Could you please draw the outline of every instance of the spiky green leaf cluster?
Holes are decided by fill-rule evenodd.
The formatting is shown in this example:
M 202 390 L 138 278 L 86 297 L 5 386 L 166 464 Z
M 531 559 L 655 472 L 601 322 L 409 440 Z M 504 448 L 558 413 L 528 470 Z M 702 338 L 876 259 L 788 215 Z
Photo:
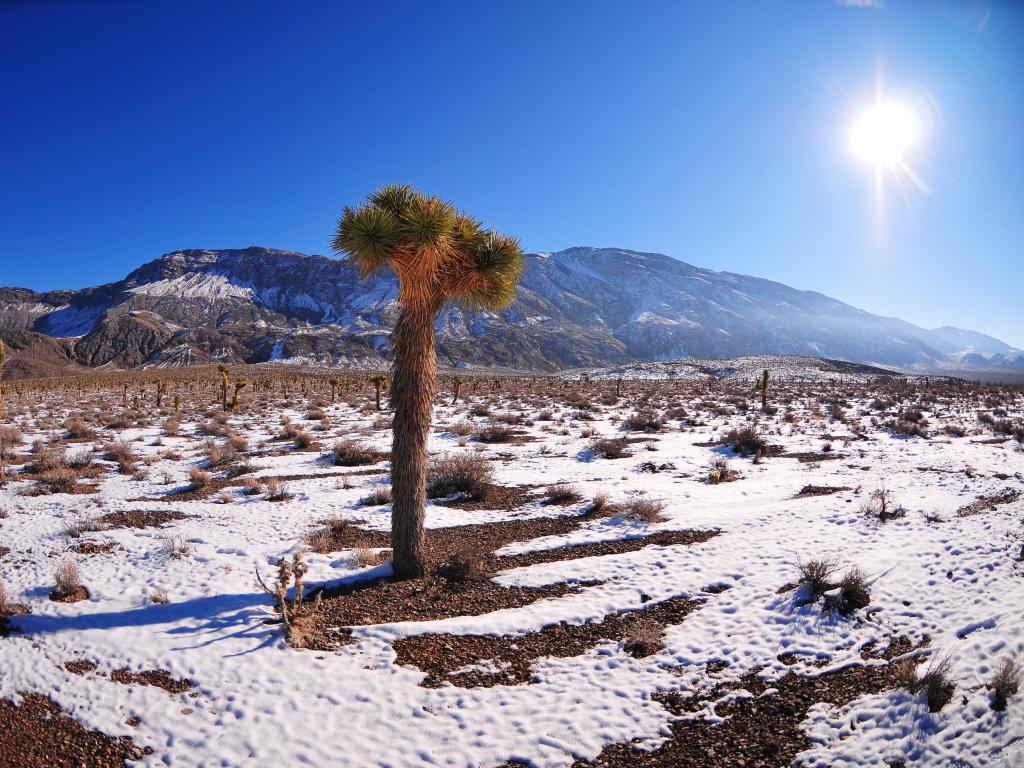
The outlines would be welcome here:
M 384 268 L 392 269 L 404 283 L 416 283 L 402 286 L 411 294 L 414 287 L 419 296 L 426 294 L 430 306 L 439 307 L 449 301 L 457 301 L 474 308 L 499 309 L 511 303 L 523 265 L 523 256 L 517 240 L 485 229 L 481 223 L 437 197 L 428 197 L 407 185 L 388 185 L 371 194 L 365 203 L 355 208 L 346 207 L 338 223 L 332 246 L 335 252 L 346 255 L 364 278 Z

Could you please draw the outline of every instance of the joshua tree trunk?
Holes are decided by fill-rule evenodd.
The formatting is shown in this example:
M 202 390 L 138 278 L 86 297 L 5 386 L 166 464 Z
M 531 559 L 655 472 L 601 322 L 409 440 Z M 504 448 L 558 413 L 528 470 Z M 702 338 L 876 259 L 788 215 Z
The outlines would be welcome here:
M 418 310 L 403 309 L 397 321 L 393 337 L 394 355 L 390 395 L 394 418 L 392 461 L 392 538 L 394 575 L 399 578 L 415 578 L 424 575 L 426 569 L 423 527 L 428 459 L 427 443 L 432 417 L 432 402 L 436 387 L 436 359 L 432 309 Z

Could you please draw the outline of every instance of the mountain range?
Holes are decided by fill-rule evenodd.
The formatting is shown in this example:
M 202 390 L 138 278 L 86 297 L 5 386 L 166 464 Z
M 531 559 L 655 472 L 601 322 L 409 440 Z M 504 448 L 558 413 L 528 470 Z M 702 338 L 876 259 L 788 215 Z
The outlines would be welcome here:
M 665 255 L 610 248 L 576 247 L 554 253 L 528 254 L 516 301 L 502 313 L 469 312 L 456 305 L 445 309 L 437 319 L 438 362 L 451 366 L 490 366 L 539 371 L 685 358 L 722 358 L 762 354 L 807 355 L 903 369 L 926 370 L 1003 367 L 1024 370 L 1024 352 L 983 333 L 947 327 L 928 330 L 894 318 L 876 316 L 824 295 L 749 276 L 699 268 Z M 386 366 L 396 309 L 397 283 L 389 273 L 363 280 L 342 260 L 259 247 L 240 249 L 174 251 L 143 265 L 120 281 L 89 288 L 40 292 L 22 288 L 0 288 L 0 333 L 13 352 L 9 376 L 32 376 L 84 367 L 166 367 L 221 361 L 230 363 L 280 361 L 371 368 Z

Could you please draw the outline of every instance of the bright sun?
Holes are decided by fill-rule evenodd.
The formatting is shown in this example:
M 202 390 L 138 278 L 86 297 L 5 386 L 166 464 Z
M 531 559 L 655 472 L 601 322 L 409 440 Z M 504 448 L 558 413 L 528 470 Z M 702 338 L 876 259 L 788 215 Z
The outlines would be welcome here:
M 881 101 L 860 114 L 852 128 L 850 137 L 852 150 L 861 159 L 878 167 L 901 165 L 905 153 L 916 145 L 921 140 L 921 121 L 914 107 L 905 101 L 890 99 Z

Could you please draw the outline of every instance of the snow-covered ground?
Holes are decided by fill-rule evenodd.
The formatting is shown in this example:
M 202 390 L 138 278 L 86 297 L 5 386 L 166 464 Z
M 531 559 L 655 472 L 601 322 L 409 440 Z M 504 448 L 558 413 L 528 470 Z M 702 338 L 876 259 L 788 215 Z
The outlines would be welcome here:
M 304 475 L 285 483 L 293 498 L 278 502 L 243 493 L 241 483 L 195 501 L 159 501 L 205 461 L 196 427 L 208 417 L 189 412 L 178 437 L 164 436 L 154 408 L 147 426 L 108 431 L 94 440 L 66 445 L 70 455 L 115 436 L 134 445 L 146 477 L 106 472 L 95 494 L 25 495 L 35 481 L 16 477 L 0 493 L 1 576 L 10 602 L 28 605 L 32 614 L 11 619 L 19 631 L 0 639 L 0 698 L 43 692 L 85 726 L 153 748 L 139 764 L 186 766 L 497 766 L 514 759 L 552 768 L 595 758 L 606 745 L 638 739 L 653 749 L 668 735 L 673 717 L 651 694 L 672 690 L 700 701 L 698 716 L 716 723 L 711 690 L 754 671 L 770 681 L 790 671 L 814 676 L 864 662 L 863 647 L 908 636 L 928 659 L 949 654 L 956 691 L 951 703 L 931 714 L 922 698 L 897 688 L 838 707 L 813 705 L 802 727 L 811 741 L 796 762 L 803 765 L 1014 766 L 1024 764 L 1024 693 L 995 713 L 985 683 L 1003 660 L 1024 653 L 1024 497 L 961 517 L 956 512 L 982 496 L 1024 489 L 1024 451 L 1014 438 L 998 442 L 974 414 L 985 407 L 976 391 L 943 395 L 924 409 L 932 438 L 898 436 L 874 424 L 892 416 L 868 406 L 875 393 L 851 383 L 791 392 L 774 417 L 743 409 L 701 386 L 628 382 L 618 403 L 608 383 L 581 396 L 562 380 L 524 380 L 491 394 L 483 385 L 454 407 L 440 394 L 430 446 L 433 454 L 480 452 L 492 459 L 498 482 L 509 487 L 571 482 L 586 501 L 604 491 L 614 504 L 641 496 L 666 501 L 665 518 L 652 529 L 715 529 L 720 534 L 700 544 L 642 548 L 634 552 L 532 565 L 496 575 L 501 585 L 539 586 L 571 580 L 598 584 L 523 607 L 468 617 L 360 627 L 337 653 L 294 649 L 285 644 L 269 598 L 254 586 L 254 567 L 269 578 L 276 564 L 332 514 L 386 531 L 390 508 L 359 505 L 370 489 L 386 481 L 386 461 L 372 474 L 351 474 L 287 443 L 269 442 L 286 414 L 328 448 L 336 437 L 356 437 L 385 452 L 391 434 L 363 402 L 322 405 L 330 425 L 318 432 L 303 416 L 325 392 L 284 405 L 265 390 L 251 396 L 265 405 L 230 415 L 226 424 L 249 443 L 254 476 Z M 577 623 L 682 594 L 705 601 L 678 625 L 667 627 L 659 652 L 637 660 L 617 642 L 602 643 L 580 656 L 538 660 L 532 685 L 422 688 L 422 671 L 395 663 L 394 640 L 428 633 L 520 635 L 562 620 Z M 796 563 L 831 555 L 869 575 L 871 605 L 844 618 L 779 589 L 796 580 Z M 31 461 L 31 440 L 59 435 L 66 415 L 91 412 L 89 394 L 37 400 L 13 416 L 25 434 L 13 467 Z M 48 600 L 55 568 L 83 541 L 114 544 L 111 552 L 74 556 L 91 597 L 69 605 Z M 121 510 L 176 511 L 187 516 L 158 528 L 110 528 L 70 538 L 65 531 L 74 522 Z M 427 527 L 454 526 L 550 514 L 537 500 L 517 509 L 465 510 L 434 501 L 428 506 Z M 728 428 L 755 424 L 770 443 L 792 454 L 821 454 L 819 462 L 776 456 L 757 461 L 713 445 Z M 509 544 L 500 555 L 623 536 L 642 524 L 616 518 L 590 521 L 570 535 Z M 501 413 L 522 413 L 524 442 L 484 445 L 445 429 L 461 420 L 483 427 Z M 323 555 L 307 551 L 310 587 L 368 571 L 350 550 Z M 186 694 L 112 681 L 110 671 L 164 669 L 195 684 Z M 624 433 L 621 425 L 647 391 L 647 410 L 670 414 L 660 432 Z M 872 491 L 884 487 L 908 514 L 883 524 L 864 512 Z M 635 436 L 629 458 L 597 458 L 589 447 L 595 436 Z M 741 477 L 722 485 L 705 482 L 716 460 L 724 459 Z M 1022 419 L 1024 400 L 1020 392 L 1002 395 L 1008 419 Z M 807 485 L 848 488 L 829 495 L 794 498 Z M 844 398 L 845 423 L 830 416 L 825 397 Z M 95 662 L 95 672 L 73 675 L 64 665 L 77 659 Z M 171 557 L 166 543 L 175 536 L 187 542 L 185 557 Z M 94 400 L 120 403 L 120 385 Z M 590 419 L 580 419 L 580 397 L 591 398 Z M 646 461 L 674 466 L 654 473 L 640 470 Z M 472 415 L 471 404 L 489 403 L 491 415 Z M 942 434 L 945 424 L 964 428 L 964 437 Z M 732 587 L 718 594 L 704 589 L 717 583 Z

